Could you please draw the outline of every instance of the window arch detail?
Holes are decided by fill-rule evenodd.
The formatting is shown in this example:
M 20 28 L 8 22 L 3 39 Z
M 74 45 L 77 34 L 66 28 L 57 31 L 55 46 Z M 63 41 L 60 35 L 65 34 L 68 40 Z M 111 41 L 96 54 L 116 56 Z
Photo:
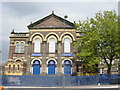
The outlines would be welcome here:
M 44 40 L 44 36 L 40 33 L 35 33 L 30 37 L 30 41 L 32 41 L 33 42 L 36 37 L 37 37 L 41 38 L 42 42 Z
M 74 34 L 72 34 L 68 32 L 64 33 L 60 36 L 60 41 L 66 36 L 67 36 L 71 37 L 72 41 L 75 41 L 75 39 L 73 35 Z

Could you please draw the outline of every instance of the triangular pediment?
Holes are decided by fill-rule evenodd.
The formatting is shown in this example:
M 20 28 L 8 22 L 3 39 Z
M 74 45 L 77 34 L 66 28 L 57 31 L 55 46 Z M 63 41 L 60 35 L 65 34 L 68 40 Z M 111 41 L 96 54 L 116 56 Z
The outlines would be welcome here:
M 28 26 L 29 29 L 73 29 L 74 28 L 74 24 L 70 22 L 69 21 L 62 18 L 58 16 L 53 13 L 48 16 L 33 23 Z

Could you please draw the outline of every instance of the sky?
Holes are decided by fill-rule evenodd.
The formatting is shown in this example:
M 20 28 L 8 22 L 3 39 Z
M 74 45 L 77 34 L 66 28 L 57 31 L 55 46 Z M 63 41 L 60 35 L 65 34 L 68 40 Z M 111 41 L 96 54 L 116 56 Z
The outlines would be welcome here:
M 82 0 L 80 1 L 76 0 L 72 0 L 68 2 L 69 1 L 63 2 L 66 0 L 61 0 L 61 2 L 57 2 L 54 0 L 51 1 L 53 2 L 48 2 L 48 0 L 44 0 L 44 2 L 43 2 L 40 0 L 34 0 L 34 2 L 31 0 L 24 0 L 24 2 L 20 2 L 23 0 L 16 2 L 15 0 L 9 1 L 11 0 L 4 0 L 0 2 L 0 30 L 0 49 L 2 52 L 2 54 L 0 56 L 2 55 L 2 56 L 1 60 L 4 62 L 8 60 L 9 48 L 9 40 L 10 33 L 14 28 L 15 32 L 27 32 L 29 31 L 27 27 L 30 23 L 30 22 L 34 22 L 52 13 L 52 11 L 54 11 L 56 15 L 61 16 L 59 17 L 63 17 L 66 15 L 69 17 L 66 19 L 72 22 L 76 21 L 77 22 L 80 20 L 86 20 L 87 17 L 92 18 L 90 17 L 94 17 L 96 12 L 100 11 L 102 12 L 108 10 L 116 10 L 117 14 L 118 12 L 118 1 L 120 0 L 101 0 L 101 2 L 97 0 Z

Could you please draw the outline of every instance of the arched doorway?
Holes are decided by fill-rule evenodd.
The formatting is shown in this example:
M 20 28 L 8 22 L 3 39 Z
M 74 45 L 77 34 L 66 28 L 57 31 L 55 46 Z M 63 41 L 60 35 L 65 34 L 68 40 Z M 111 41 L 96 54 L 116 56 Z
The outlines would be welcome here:
M 71 75 L 71 62 L 69 60 L 65 60 L 67 61 L 64 61 L 64 75 Z
M 39 75 L 40 73 L 40 62 L 37 60 L 36 59 L 33 63 L 33 75 Z
M 54 60 L 50 60 L 48 63 L 48 75 L 55 75 L 55 61 Z

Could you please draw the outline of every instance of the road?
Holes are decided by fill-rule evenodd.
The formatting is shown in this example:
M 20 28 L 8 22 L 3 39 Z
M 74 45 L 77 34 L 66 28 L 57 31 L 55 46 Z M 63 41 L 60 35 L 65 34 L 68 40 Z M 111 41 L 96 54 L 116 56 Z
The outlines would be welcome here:
M 20 87 L 15 87 L 17 86 L 13 87 L 15 86 L 10 86 L 4 87 L 4 90 L 57 90 L 55 89 L 60 90 L 120 90 L 119 85 L 102 85 L 98 86 L 86 86 L 72 87 L 22 87 L 24 86 Z

